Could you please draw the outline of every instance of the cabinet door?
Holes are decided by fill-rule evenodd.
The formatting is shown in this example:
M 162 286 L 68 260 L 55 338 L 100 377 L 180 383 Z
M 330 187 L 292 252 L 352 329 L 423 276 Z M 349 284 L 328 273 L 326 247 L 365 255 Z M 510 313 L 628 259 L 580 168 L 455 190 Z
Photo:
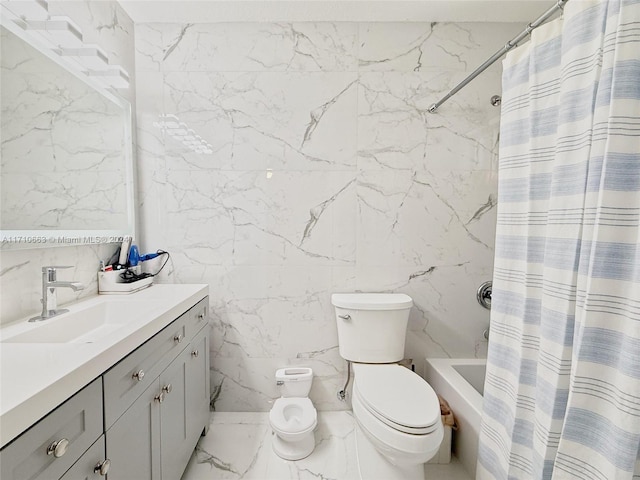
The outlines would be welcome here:
M 161 439 L 161 462 L 162 480 L 179 480 L 183 473 L 194 447 L 188 445 L 187 438 L 186 407 L 186 366 L 191 352 L 190 348 L 185 348 L 181 354 L 174 360 L 160 376 L 160 384 L 164 397 L 161 407 L 161 425 L 160 429 Z
M 204 429 L 208 428 L 210 417 L 210 411 L 209 407 L 210 399 L 209 335 L 210 331 L 209 327 L 205 326 L 195 337 L 192 341 L 189 347 L 190 351 L 190 357 L 188 361 L 187 376 L 187 413 L 188 437 L 193 448 Z
M 160 480 L 160 387 L 157 378 L 140 396 L 131 406 L 111 427 L 106 433 L 106 454 L 112 463 L 107 477 L 116 480 Z
M 61 478 L 60 480 L 98 480 L 104 477 L 95 468 L 100 466 L 105 459 L 105 440 L 103 434 L 78 460 Z

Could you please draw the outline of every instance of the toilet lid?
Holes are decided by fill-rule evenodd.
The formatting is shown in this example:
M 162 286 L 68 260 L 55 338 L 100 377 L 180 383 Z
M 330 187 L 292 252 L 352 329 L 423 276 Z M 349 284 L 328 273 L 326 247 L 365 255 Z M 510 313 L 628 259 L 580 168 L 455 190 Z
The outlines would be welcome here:
M 281 397 L 275 401 L 273 406 L 269 414 L 269 419 L 271 424 L 274 429 L 287 433 L 298 433 L 314 428 L 317 421 L 317 412 L 310 399 L 306 397 L 293 397 L 287 398 Z
M 431 386 L 417 374 L 406 368 L 396 364 L 354 364 L 355 381 L 354 388 L 361 401 L 370 412 L 386 424 L 396 429 L 407 433 L 420 434 L 430 433 L 441 419 L 439 400 Z

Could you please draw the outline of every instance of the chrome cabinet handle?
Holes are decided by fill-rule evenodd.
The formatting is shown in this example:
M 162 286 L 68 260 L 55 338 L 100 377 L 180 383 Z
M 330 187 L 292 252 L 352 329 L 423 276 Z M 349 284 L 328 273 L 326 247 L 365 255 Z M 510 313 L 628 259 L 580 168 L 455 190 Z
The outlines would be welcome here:
M 138 381 L 142 381 L 145 375 L 145 373 L 142 369 L 132 374 L 132 378 L 137 380 Z
M 205 314 L 204 312 L 197 314 L 197 318 L 200 320 L 203 320 L 205 318 Z
M 106 476 L 110 468 L 111 461 L 109 459 L 105 459 L 103 462 L 99 462 L 95 465 L 94 469 L 94 473 L 98 473 L 102 476 Z
M 164 393 L 160 393 L 154 397 L 154 401 L 155 401 L 161 404 L 164 400 Z
M 184 338 L 185 337 L 181 334 L 177 334 L 179 335 L 174 336 L 174 341 L 177 343 L 181 343 Z
M 171 384 L 167 384 L 162 388 L 163 392 L 166 392 L 167 394 L 171 393 L 172 389 L 172 385 Z
M 195 350 L 191 352 L 192 357 L 197 358 L 199 355 L 199 351 L 197 350 Z
M 345 320 L 351 320 L 351 316 L 347 314 L 343 315 L 338 315 L 339 318 Z
M 69 444 L 69 439 L 63 438 L 53 442 L 48 446 L 47 451 L 47 455 L 52 455 L 57 458 L 62 457 L 67 451 Z

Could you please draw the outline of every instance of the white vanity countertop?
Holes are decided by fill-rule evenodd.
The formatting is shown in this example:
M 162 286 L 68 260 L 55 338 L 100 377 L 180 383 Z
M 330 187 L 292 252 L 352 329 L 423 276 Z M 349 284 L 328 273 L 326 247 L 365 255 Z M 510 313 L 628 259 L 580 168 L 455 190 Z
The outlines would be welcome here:
M 100 375 L 166 326 L 208 294 L 208 285 L 171 285 L 159 284 L 130 295 L 99 295 L 67 307 L 71 312 L 107 301 L 130 302 L 148 302 L 150 308 L 142 314 L 138 312 L 122 327 L 92 343 L 0 343 L 0 448 L 5 445 L 56 407 Z M 0 339 L 10 338 L 34 325 L 25 319 L 0 328 Z M 43 322 L 64 321 L 65 313 Z

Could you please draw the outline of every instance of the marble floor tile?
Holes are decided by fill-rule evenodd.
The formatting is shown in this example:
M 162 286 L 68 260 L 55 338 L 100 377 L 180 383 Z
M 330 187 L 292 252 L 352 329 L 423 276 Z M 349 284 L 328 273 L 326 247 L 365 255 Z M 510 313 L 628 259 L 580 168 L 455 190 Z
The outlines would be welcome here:
M 449 464 L 436 465 L 438 464 L 425 464 L 425 480 L 472 480 L 471 476 L 470 476 L 459 461 L 452 456 L 452 462 Z
M 319 412 L 318 426 L 315 432 L 316 448 L 309 457 L 295 462 L 283 460 L 274 453 L 271 447 L 272 434 L 268 420 L 268 413 L 240 412 L 216 412 L 212 414 L 211 427 L 208 434 L 201 439 L 181 480 L 207 480 L 230 479 L 265 480 L 302 480 L 311 479 L 334 480 L 360 480 L 357 469 L 354 438 L 354 420 L 350 412 Z M 471 480 L 461 464 L 455 460 L 449 465 L 425 465 L 426 480 Z

